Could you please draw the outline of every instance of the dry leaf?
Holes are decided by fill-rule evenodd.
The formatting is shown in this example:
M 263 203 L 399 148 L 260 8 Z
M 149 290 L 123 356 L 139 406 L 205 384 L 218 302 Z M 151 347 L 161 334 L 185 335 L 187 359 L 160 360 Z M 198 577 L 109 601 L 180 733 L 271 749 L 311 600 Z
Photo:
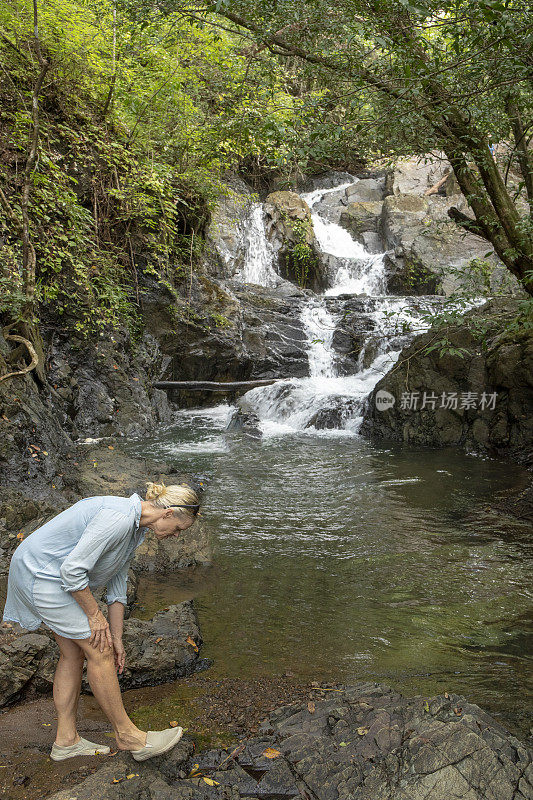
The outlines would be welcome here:
M 195 642 L 190 635 L 189 635 L 186 640 L 186 642 L 192 646 L 197 653 L 198 651 L 198 647 Z
M 357 728 L 357 733 L 361 736 L 363 736 L 367 734 L 369 730 L 367 727 L 362 726 Z
M 307 707 L 310 713 L 314 713 L 315 711 L 315 704 L 312 700 L 307 703 Z
M 220 785 L 219 782 L 218 782 L 213 779 L 203 776 L 203 780 L 209 785 L 211 786 Z
M 176 721 L 170 721 L 169 723 L 170 727 L 178 727 L 179 723 Z
M 108 445 L 108 449 L 109 449 L 113 450 L 114 448 L 114 446 L 110 445 Z
M 126 776 L 126 779 L 131 779 L 135 777 L 137 777 L 140 775 L 137 773 L 131 773 Z
M 274 748 L 268 747 L 262 753 L 263 756 L 270 759 L 276 758 L 280 756 L 281 756 L 281 752 L 278 750 Z
M 449 695 L 448 692 L 445 692 L 444 695 L 446 699 L 449 699 Z
M 112 781 L 113 784 L 117 784 L 123 781 L 125 779 L 123 778 L 113 778 Z
M 19 540 L 23 540 L 24 538 L 24 534 L 23 532 L 19 532 L 16 537 Z

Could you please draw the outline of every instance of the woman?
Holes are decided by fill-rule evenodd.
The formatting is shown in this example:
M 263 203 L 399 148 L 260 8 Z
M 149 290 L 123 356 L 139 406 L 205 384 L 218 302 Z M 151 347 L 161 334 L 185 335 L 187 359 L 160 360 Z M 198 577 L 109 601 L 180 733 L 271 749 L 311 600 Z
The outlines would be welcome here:
M 53 694 L 57 715 L 57 733 L 50 757 L 57 761 L 76 756 L 110 752 L 110 748 L 86 740 L 79 736 L 76 727 L 77 708 L 81 686 L 83 664 L 87 659 L 87 677 L 94 695 L 114 729 L 118 750 L 129 750 L 138 762 L 169 751 L 181 737 L 183 729 L 178 727 L 156 732 L 139 730 L 129 718 L 123 706 L 117 675 L 124 670 L 125 654 L 122 639 L 128 568 L 135 550 L 144 538 L 147 527 L 159 538 L 178 537 L 194 523 L 200 506 L 198 494 L 187 484 L 167 486 L 148 482 L 145 501 L 135 492 L 130 497 L 94 496 L 80 500 L 34 531 L 15 550 L 10 565 L 7 596 L 3 619 L 19 623 L 25 629 L 34 630 L 43 622 L 51 629 L 59 647 L 60 655 L 54 678 Z M 107 587 L 108 621 L 102 614 L 91 590 L 101 586 Z

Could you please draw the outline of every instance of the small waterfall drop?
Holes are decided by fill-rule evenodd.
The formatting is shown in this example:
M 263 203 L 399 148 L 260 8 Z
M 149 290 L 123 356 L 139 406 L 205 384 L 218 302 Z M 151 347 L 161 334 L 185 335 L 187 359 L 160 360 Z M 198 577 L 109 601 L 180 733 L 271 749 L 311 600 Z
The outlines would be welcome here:
M 255 203 L 247 220 L 244 238 L 245 248 L 243 268 L 236 274 L 236 278 L 246 283 L 252 283 L 267 287 L 276 286 L 279 281 L 279 277 L 274 267 L 274 254 L 272 246 L 266 236 L 263 207 L 262 203 Z
M 336 324 L 336 320 L 328 310 L 323 300 L 318 299 L 314 302 L 310 301 L 302 310 L 301 319 L 307 336 L 310 377 L 319 377 L 330 378 L 335 376 L 334 361 L 335 354 L 332 348 L 332 342 Z

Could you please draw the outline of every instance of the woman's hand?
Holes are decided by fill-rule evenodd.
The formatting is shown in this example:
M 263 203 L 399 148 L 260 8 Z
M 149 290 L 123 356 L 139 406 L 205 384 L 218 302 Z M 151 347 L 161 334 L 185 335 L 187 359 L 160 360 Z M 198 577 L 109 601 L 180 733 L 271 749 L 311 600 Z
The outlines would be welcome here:
M 99 648 L 102 653 L 106 646 L 112 647 L 113 645 L 111 634 L 108 622 L 100 610 L 99 608 L 93 615 L 88 617 L 89 625 L 91 631 L 91 635 L 88 642 L 95 648 Z
M 115 666 L 119 674 L 122 674 L 125 664 L 125 650 L 122 641 L 121 637 L 114 636 L 112 637 L 114 652 Z

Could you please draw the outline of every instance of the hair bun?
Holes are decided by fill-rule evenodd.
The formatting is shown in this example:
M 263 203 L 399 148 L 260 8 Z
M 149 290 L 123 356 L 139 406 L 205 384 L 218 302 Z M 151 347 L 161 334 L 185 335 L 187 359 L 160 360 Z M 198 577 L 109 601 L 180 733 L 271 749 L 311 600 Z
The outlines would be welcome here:
M 166 486 L 163 482 L 159 484 L 152 482 L 147 482 L 147 486 L 146 497 L 147 500 L 153 500 L 158 498 L 165 494 Z

